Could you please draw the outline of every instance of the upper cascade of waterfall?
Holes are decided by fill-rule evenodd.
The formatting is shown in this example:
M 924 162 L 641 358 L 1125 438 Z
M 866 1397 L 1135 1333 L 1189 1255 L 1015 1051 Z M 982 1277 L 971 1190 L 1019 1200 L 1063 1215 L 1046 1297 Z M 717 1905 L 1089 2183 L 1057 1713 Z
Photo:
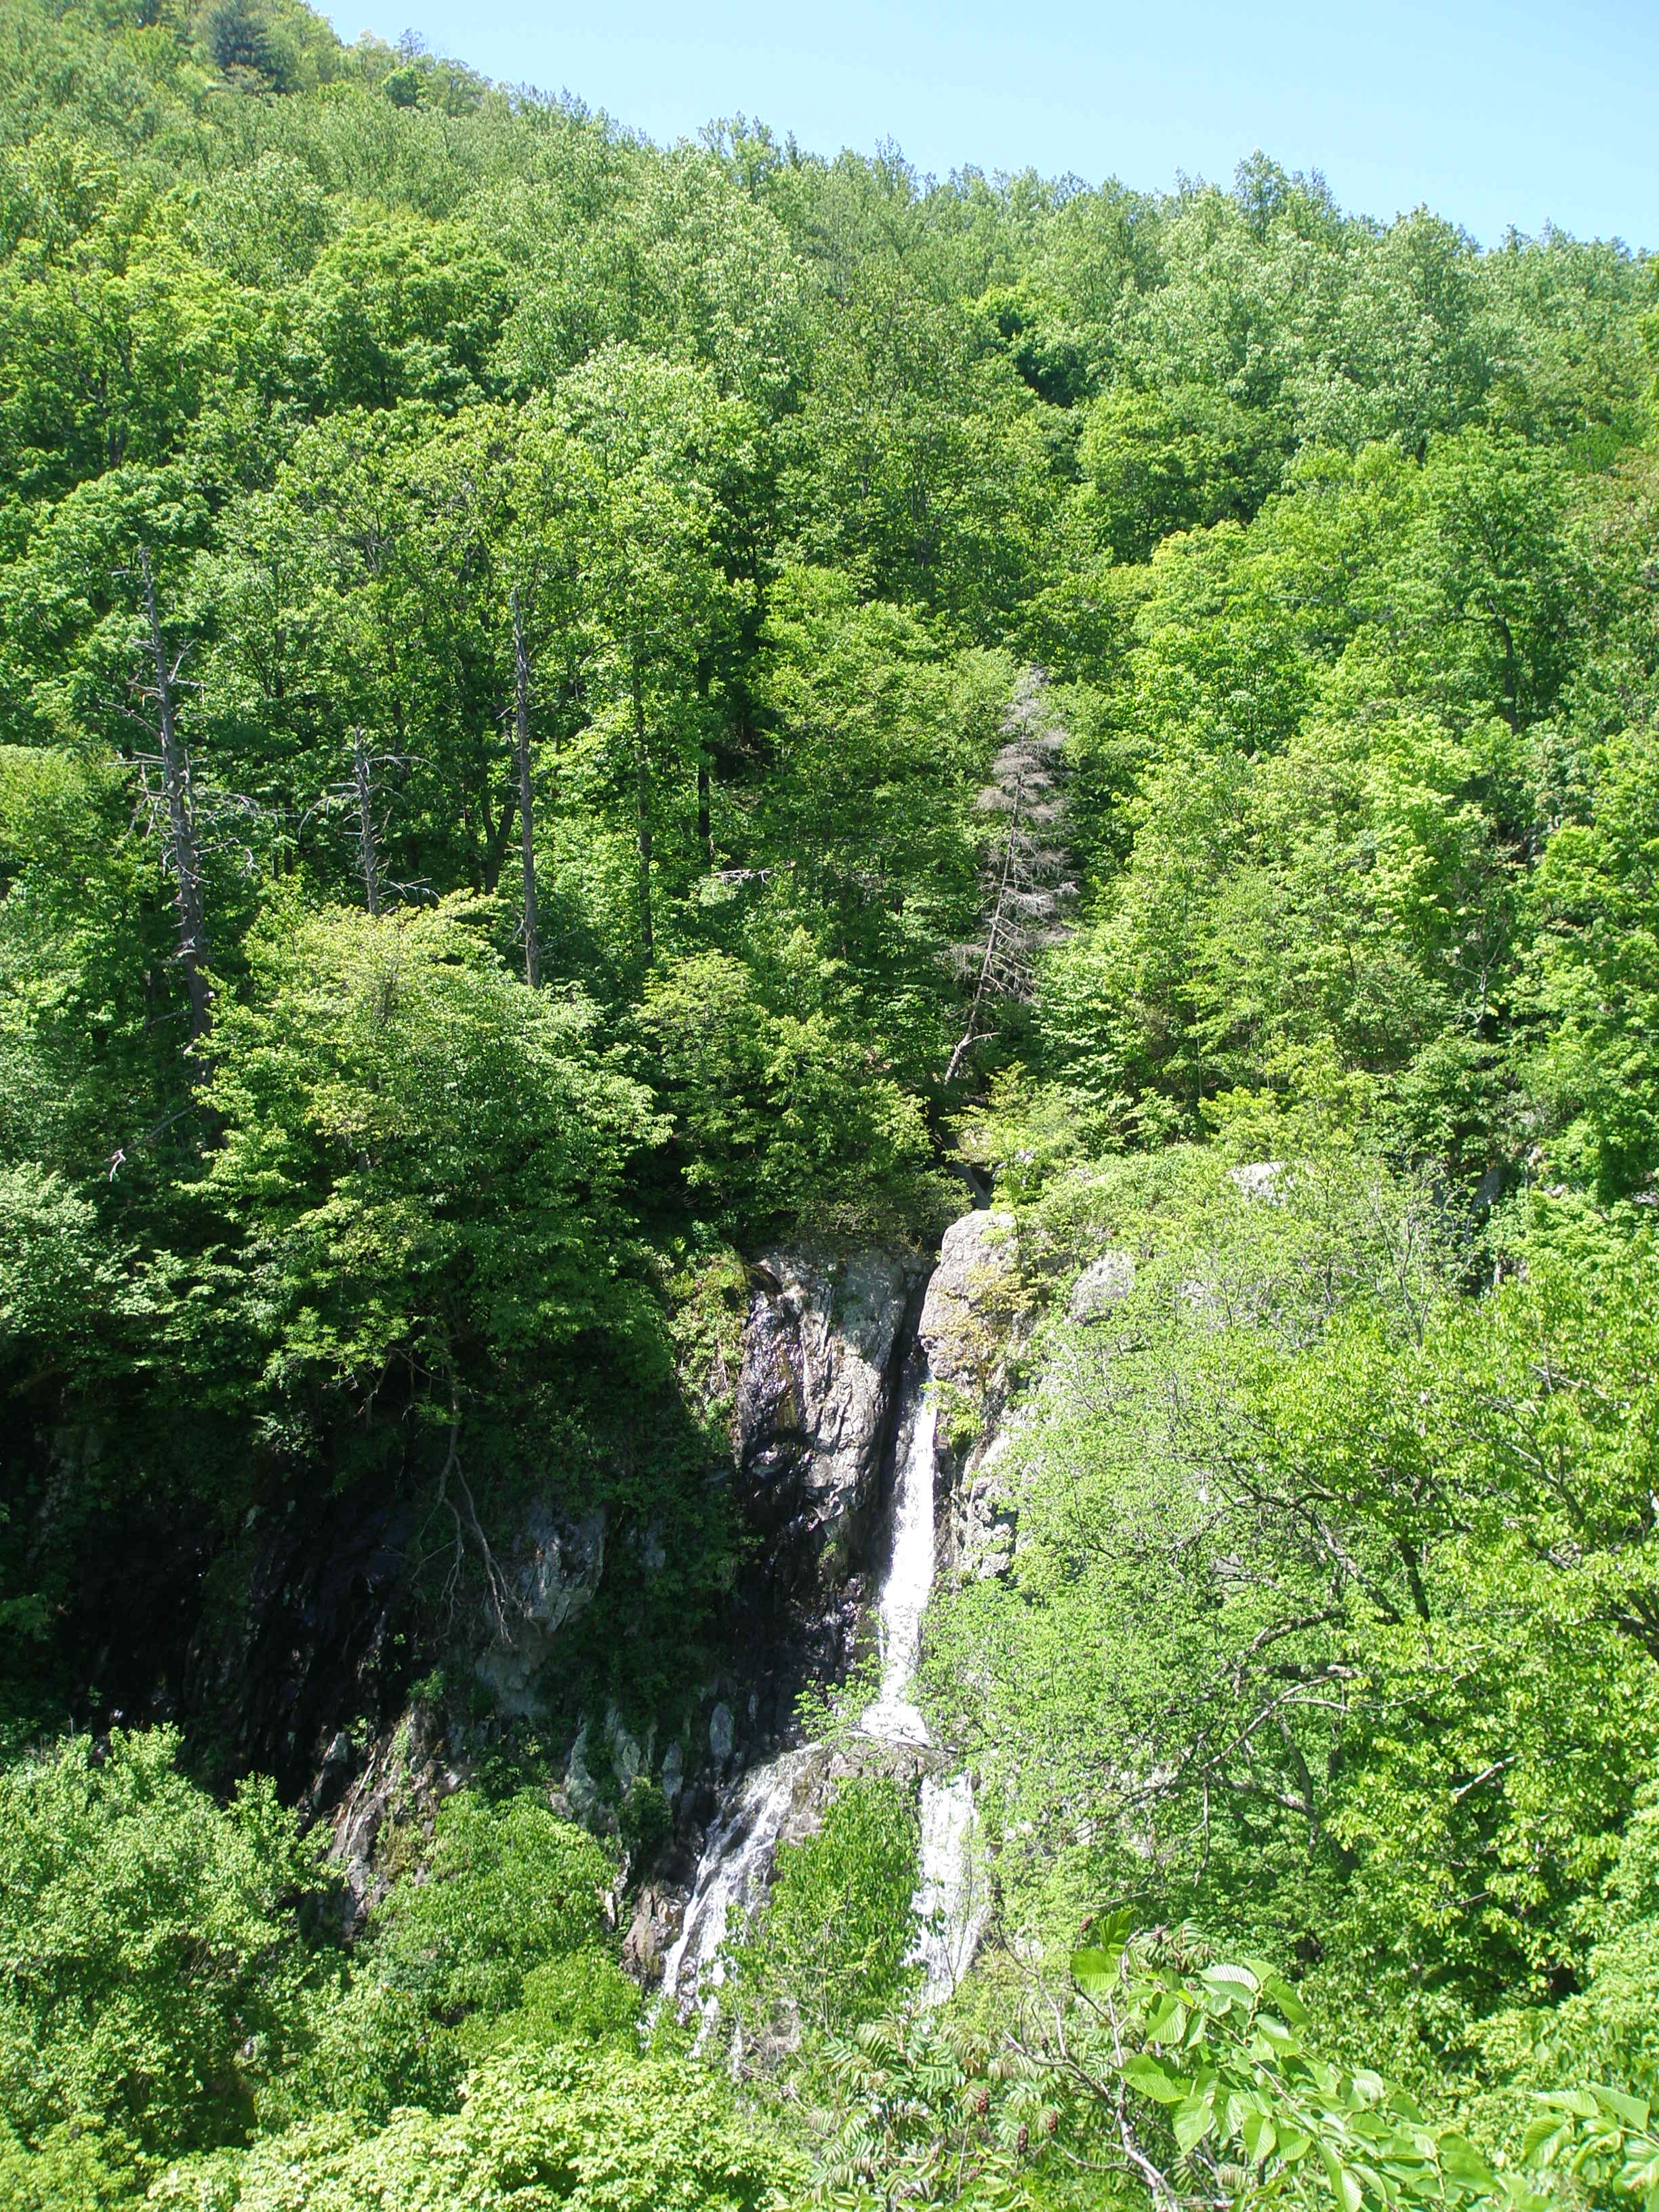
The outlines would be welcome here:
M 883 1671 L 878 1698 L 862 1713 L 860 1732 L 883 1741 L 925 1746 L 931 1741 L 921 1711 L 907 1695 L 920 1661 L 922 1618 L 930 1596 L 935 1572 L 934 1480 L 937 1412 L 927 1393 L 928 1374 L 925 1354 L 919 1349 L 911 1364 L 916 1382 L 905 1409 L 905 1430 L 900 1432 L 892 1506 L 890 1558 L 878 1604 Z

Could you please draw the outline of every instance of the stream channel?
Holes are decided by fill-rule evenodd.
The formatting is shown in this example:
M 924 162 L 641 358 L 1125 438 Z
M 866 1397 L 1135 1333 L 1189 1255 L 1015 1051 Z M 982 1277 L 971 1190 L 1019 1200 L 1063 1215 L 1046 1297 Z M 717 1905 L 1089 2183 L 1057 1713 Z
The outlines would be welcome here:
M 917 1342 L 905 1360 L 896 1413 L 889 1560 L 877 1604 L 882 1674 L 878 1698 L 861 1715 L 856 1733 L 875 1742 L 927 1750 L 932 1743 L 924 1719 L 909 1695 L 921 1655 L 922 1622 L 935 1574 L 935 1412 L 925 1349 Z M 700 1860 L 678 1939 L 664 1962 L 663 1997 L 687 2014 L 695 2002 L 703 2012 L 705 2033 L 716 2015 L 726 1967 L 721 1951 L 733 1923 L 763 1905 L 780 1834 L 823 1759 L 822 1750 L 808 1745 L 783 1752 L 744 1777 L 711 1830 Z M 965 1772 L 944 1779 L 926 1771 L 920 1784 L 920 1873 L 912 1906 L 917 1926 L 910 1959 L 924 1967 L 923 2002 L 936 2006 L 950 1996 L 970 1965 L 988 1912 L 971 1848 L 975 1819 L 971 1780 Z

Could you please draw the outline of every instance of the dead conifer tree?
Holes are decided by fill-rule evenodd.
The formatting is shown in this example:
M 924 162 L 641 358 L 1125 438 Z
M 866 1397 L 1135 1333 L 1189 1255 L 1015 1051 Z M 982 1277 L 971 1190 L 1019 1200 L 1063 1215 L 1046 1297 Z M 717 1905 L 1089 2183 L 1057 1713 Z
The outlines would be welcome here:
M 946 1067 L 945 1083 L 953 1081 L 965 1056 L 983 1033 L 981 1024 L 989 1000 L 1025 999 L 1031 995 L 1036 954 L 1063 936 L 1059 915 L 1076 888 L 1067 877 L 1069 857 L 1065 846 L 1066 801 L 1059 781 L 1067 732 L 1048 695 L 1048 678 L 1035 666 L 1022 673 L 1001 721 L 1003 743 L 992 764 L 992 781 L 978 795 L 979 810 L 1001 817 L 1000 830 L 987 848 L 981 872 L 985 895 L 982 933 L 971 944 L 955 948 L 959 971 L 975 979 L 968 1023 Z
M 532 989 L 539 984 L 538 921 L 535 863 L 533 799 L 529 716 L 530 659 L 518 590 L 514 587 L 510 598 L 514 661 L 514 725 L 520 823 L 526 980 Z
M 358 816 L 358 838 L 361 864 L 364 878 L 368 914 L 377 918 L 381 911 L 378 838 L 373 810 L 374 791 L 372 763 L 362 728 L 353 731 L 354 788 Z
M 189 758 L 178 734 L 177 709 L 179 673 L 187 647 L 170 659 L 161 625 L 149 547 L 137 549 L 154 684 L 140 689 L 155 707 L 166 825 L 166 850 L 173 880 L 179 927 L 179 961 L 185 974 L 190 1012 L 190 1042 L 193 1048 L 211 1027 L 211 995 L 204 969 L 206 950 L 200 865 L 196 841 Z

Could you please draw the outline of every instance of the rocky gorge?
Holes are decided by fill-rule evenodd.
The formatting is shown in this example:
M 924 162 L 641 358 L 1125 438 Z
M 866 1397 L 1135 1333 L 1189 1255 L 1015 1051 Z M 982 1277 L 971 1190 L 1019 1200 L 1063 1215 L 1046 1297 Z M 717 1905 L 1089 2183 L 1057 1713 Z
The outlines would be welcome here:
M 809 1246 L 769 1249 L 750 1261 L 732 1428 L 732 1501 L 748 1543 L 746 1573 L 732 1597 L 731 1657 L 714 1680 L 694 1686 L 684 1724 L 672 1735 L 633 1735 L 614 1709 L 583 1715 L 551 1788 L 555 1808 L 597 1829 L 616 1826 L 615 1789 L 655 1788 L 668 1817 L 649 1863 L 629 1865 L 623 1958 L 641 1984 L 685 2010 L 713 2004 L 726 1938 L 764 1901 L 778 1845 L 813 1832 L 835 1789 L 852 1773 L 893 1773 L 917 1790 L 922 1836 L 915 1901 L 916 1949 L 932 1998 L 945 1996 L 969 1965 L 989 1904 L 975 1838 L 972 1784 L 930 1734 L 910 1696 L 934 1574 L 995 1575 L 1012 1555 L 1015 1516 L 998 1477 L 1009 1352 L 1023 1328 L 1013 1215 L 981 1207 L 949 1226 L 935 1258 L 897 1248 Z M 534 1500 L 501 1564 L 509 1594 L 500 1628 L 474 1662 L 478 1685 L 501 1715 L 533 1719 L 563 1638 L 594 1601 L 612 1538 L 602 1515 L 568 1516 L 554 1498 Z M 337 1737 L 313 1789 L 358 1918 L 381 1888 L 386 1840 L 470 1778 L 468 1746 L 416 1703 L 362 1756 Z M 876 1691 L 845 1726 L 808 1741 L 795 1711 L 803 1691 L 826 1696 L 869 1676 Z M 594 1769 L 614 1778 L 609 1802 Z

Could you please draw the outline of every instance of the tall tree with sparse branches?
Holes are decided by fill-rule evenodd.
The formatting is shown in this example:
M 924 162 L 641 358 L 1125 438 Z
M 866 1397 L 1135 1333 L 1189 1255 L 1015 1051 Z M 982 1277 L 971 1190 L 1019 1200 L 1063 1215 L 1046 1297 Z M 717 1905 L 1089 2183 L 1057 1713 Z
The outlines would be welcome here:
M 166 850 L 173 878 L 179 926 L 179 961 L 185 980 L 190 1011 L 190 1040 L 192 1052 L 211 1025 L 211 993 L 204 966 L 206 949 L 203 895 L 188 755 L 177 728 L 178 686 L 185 651 L 171 656 L 161 629 L 149 547 L 140 544 L 138 554 L 146 629 L 146 647 L 153 674 L 153 685 L 139 685 L 140 695 L 154 703 L 166 813 Z
M 1060 781 L 1067 736 L 1042 669 L 1031 666 L 1021 674 L 1001 722 L 1002 744 L 993 762 L 990 782 L 979 793 L 979 811 L 1000 817 L 1000 827 L 987 848 L 982 870 L 985 896 L 982 933 L 971 943 L 956 947 L 954 956 L 963 975 L 975 979 L 966 1028 L 951 1055 L 944 1081 L 953 1081 L 973 1044 L 981 1038 L 989 1002 L 997 999 L 1023 1000 L 1031 994 L 1036 955 L 1064 934 L 1060 916 L 1075 891 L 1066 842 L 1066 805 Z

